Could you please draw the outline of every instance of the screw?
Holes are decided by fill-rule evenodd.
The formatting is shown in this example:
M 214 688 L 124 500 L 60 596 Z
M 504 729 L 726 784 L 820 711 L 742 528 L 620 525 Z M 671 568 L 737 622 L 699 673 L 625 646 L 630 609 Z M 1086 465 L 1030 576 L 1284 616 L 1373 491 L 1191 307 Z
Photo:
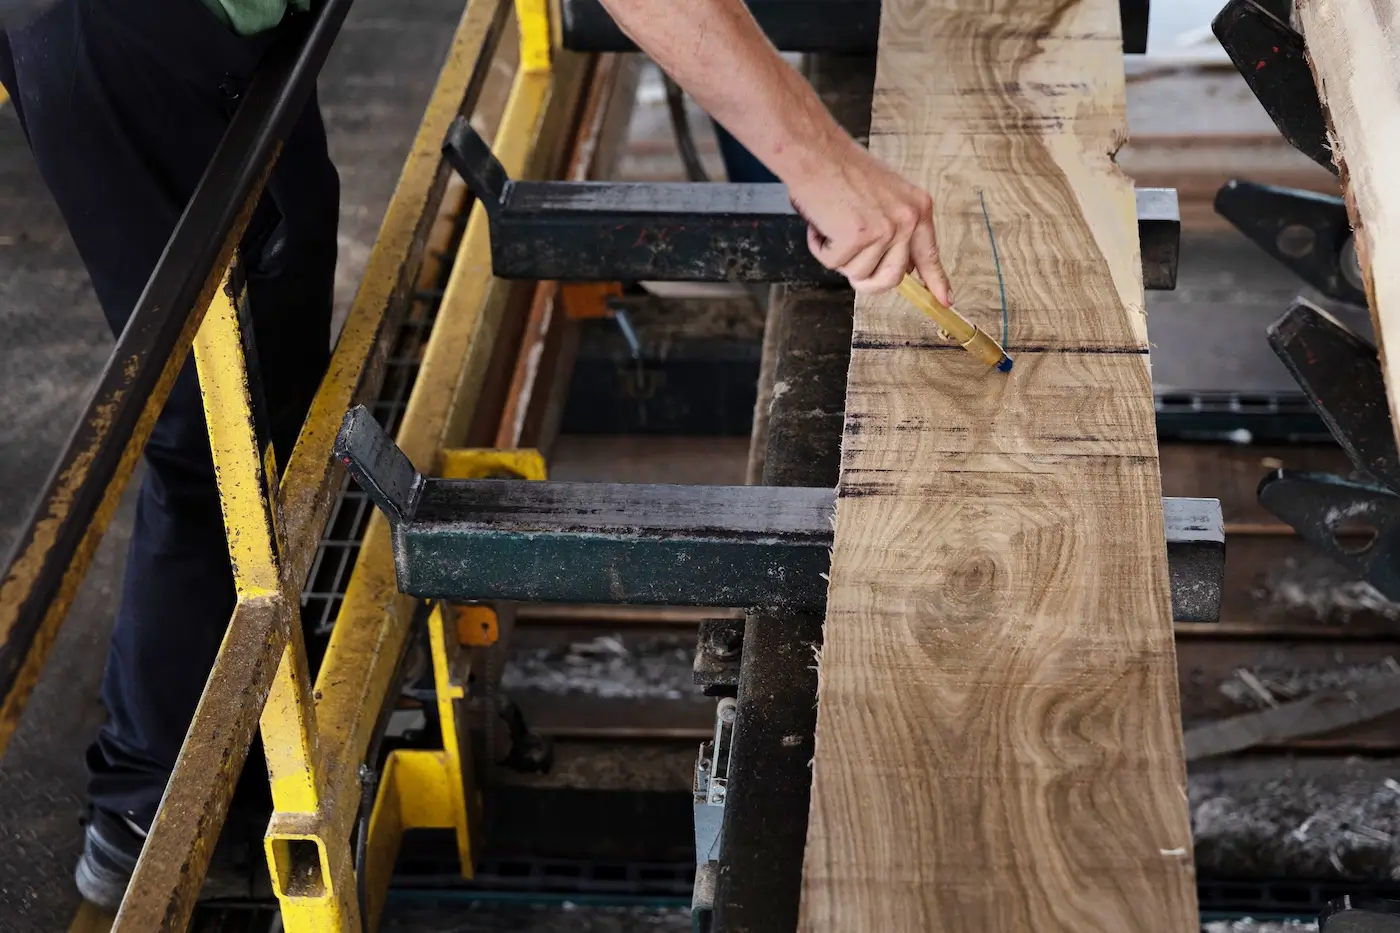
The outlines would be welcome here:
M 1301 259 L 1311 255 L 1315 247 L 1316 236 L 1314 231 L 1309 227 L 1299 224 L 1290 224 L 1281 229 L 1276 238 L 1277 249 L 1286 256 L 1295 259 Z

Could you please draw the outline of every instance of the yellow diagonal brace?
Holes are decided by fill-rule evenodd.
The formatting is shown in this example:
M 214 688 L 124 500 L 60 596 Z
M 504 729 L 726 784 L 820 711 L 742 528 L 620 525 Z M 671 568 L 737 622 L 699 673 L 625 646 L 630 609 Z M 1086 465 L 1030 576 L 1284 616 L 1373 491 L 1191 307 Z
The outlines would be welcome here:
M 238 597 L 273 595 L 278 590 L 278 563 L 265 479 L 263 453 L 254 422 L 236 297 L 227 274 L 210 304 L 194 342 L 194 352 Z

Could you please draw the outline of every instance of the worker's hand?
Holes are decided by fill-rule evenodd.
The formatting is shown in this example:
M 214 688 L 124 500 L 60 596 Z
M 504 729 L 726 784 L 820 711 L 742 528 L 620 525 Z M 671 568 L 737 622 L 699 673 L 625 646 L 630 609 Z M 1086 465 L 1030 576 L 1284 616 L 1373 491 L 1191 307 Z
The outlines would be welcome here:
M 847 137 L 817 171 L 787 181 L 793 205 L 809 224 L 809 245 L 815 257 L 825 266 L 846 275 L 857 292 L 877 293 L 895 288 L 910 269 L 916 269 L 933 294 L 945 304 L 952 304 L 951 288 L 938 254 L 932 215 L 932 197 L 926 192 L 911 184 Z

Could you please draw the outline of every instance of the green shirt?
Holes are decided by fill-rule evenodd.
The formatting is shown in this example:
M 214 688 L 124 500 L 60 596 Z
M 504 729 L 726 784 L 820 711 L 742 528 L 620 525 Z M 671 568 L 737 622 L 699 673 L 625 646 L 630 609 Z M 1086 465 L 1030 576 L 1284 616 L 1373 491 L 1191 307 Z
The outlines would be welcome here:
M 288 9 L 304 12 L 309 9 L 310 0 L 202 0 L 206 6 L 237 34 L 244 36 L 255 35 L 278 25 Z

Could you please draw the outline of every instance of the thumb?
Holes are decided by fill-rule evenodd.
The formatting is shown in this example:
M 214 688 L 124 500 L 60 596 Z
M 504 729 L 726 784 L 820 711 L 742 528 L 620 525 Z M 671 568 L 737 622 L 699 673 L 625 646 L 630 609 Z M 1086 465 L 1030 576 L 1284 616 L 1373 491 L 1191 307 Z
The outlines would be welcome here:
M 934 296 L 946 305 L 952 306 L 952 297 L 951 284 L 941 262 L 931 219 L 926 218 L 918 224 L 911 237 L 911 256 L 914 266 Z

